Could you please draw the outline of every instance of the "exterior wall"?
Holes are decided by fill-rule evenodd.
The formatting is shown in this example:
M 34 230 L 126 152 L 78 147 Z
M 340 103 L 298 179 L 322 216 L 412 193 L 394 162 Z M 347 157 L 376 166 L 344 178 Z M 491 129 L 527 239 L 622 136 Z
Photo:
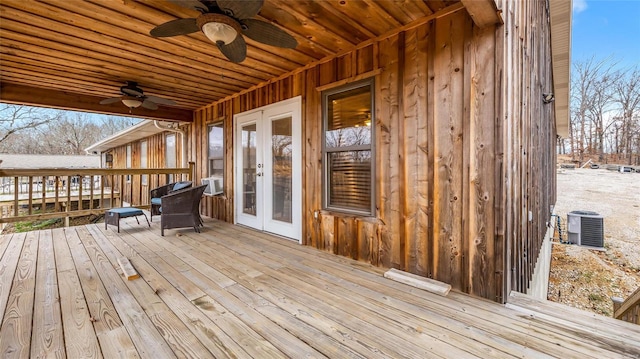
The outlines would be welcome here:
M 501 225 L 506 241 L 505 261 L 507 277 L 504 283 L 506 295 L 510 289 L 525 293 L 533 274 L 551 220 L 552 208 L 556 201 L 555 153 L 553 144 L 556 138 L 554 106 L 540 101 L 544 92 L 553 92 L 548 2 L 544 1 L 513 1 L 505 0 L 498 3 L 504 19 L 504 85 L 501 90 L 503 102 L 503 134 L 504 155 L 502 159 L 504 164 L 503 177 L 503 200 L 501 204 L 505 210 Z
M 503 26 L 478 29 L 463 11 L 374 42 L 342 56 L 249 90 L 196 112 L 193 125 L 182 128 L 187 132 L 187 159 L 196 162 L 196 179 L 207 176 L 207 124 L 224 120 L 226 135 L 226 170 L 224 195 L 204 198 L 202 203 L 204 215 L 233 222 L 233 115 L 300 95 L 303 99 L 304 167 L 303 182 L 304 244 L 385 267 L 394 267 L 447 282 L 457 289 L 502 302 L 510 290 L 526 292 L 532 278 L 544 278 L 549 266 L 539 265 L 534 276 L 535 263 L 546 263 L 543 244 L 555 196 L 553 107 L 542 103 L 542 93 L 551 90 L 550 43 L 546 2 L 499 2 L 505 22 Z M 319 89 L 375 75 L 376 89 L 376 217 L 357 217 L 322 210 L 321 157 L 321 114 Z M 164 134 L 148 137 L 149 168 L 164 167 Z M 134 194 L 125 182 L 122 196 L 127 202 L 144 203 L 148 188 Z M 125 168 L 126 145 L 113 150 L 115 168 Z M 134 142 L 132 168 L 139 167 L 139 142 Z M 149 186 L 153 188 L 164 180 L 151 178 Z M 538 279 L 531 286 L 543 288 Z M 134 176 L 134 189 L 140 179 Z
M 150 200 L 149 195 L 150 190 L 168 182 L 166 176 L 149 176 L 148 180 L 146 185 L 141 184 L 141 176 L 133 175 L 130 182 L 123 181 L 115 184 L 115 189 L 121 191 L 122 201 L 135 205 L 148 205 Z M 132 159 L 131 168 L 140 168 L 141 158 L 140 146 L 142 141 L 147 141 L 147 168 L 165 168 L 165 143 L 166 135 L 172 132 L 164 132 L 131 143 L 132 149 Z M 110 151 L 113 156 L 113 168 L 126 168 L 126 149 L 127 145 L 112 148 Z M 176 145 L 178 166 L 180 165 L 182 149 L 180 138 L 180 134 L 176 132 Z
M 525 291 L 533 272 L 555 199 L 553 108 L 542 104 L 541 96 L 551 88 L 550 45 L 545 1 L 517 2 L 498 3 L 503 10 L 505 26 L 478 29 L 464 10 L 362 46 L 352 52 L 270 82 L 196 111 L 193 124 L 188 129 L 187 159 L 196 162 L 196 179 L 205 177 L 207 172 L 207 125 L 224 119 L 226 135 L 225 195 L 203 198 L 203 214 L 233 223 L 233 115 L 300 95 L 303 99 L 303 244 L 385 267 L 397 268 L 450 283 L 455 289 L 503 302 L 509 290 Z M 375 75 L 376 96 L 376 215 L 368 218 L 322 211 L 321 150 L 322 129 L 320 87 L 324 88 Z

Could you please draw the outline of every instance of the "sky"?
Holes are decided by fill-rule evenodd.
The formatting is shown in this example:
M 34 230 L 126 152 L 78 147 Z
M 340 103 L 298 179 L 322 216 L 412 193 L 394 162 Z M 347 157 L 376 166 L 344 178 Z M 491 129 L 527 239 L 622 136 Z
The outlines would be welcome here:
M 572 37 L 572 62 L 583 61 L 593 57 L 597 59 L 604 59 L 610 56 L 619 61 L 618 67 L 640 66 L 640 0 L 573 0 Z

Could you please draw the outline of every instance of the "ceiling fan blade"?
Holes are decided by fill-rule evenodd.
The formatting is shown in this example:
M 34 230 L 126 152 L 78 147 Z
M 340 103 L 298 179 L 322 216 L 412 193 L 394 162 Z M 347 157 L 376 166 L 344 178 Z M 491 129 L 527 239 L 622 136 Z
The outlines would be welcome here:
M 270 23 L 254 19 L 247 19 L 242 21 L 246 25 L 246 29 L 242 32 L 251 39 L 265 44 L 285 48 L 295 48 L 298 44 L 295 38 L 280 28 Z
M 150 31 L 150 35 L 154 37 L 168 37 L 180 35 L 184 35 L 200 31 L 200 28 L 197 26 L 195 18 L 188 18 L 184 19 L 178 19 L 167 22 L 157 26 Z
M 245 40 L 241 34 L 239 34 L 234 41 L 226 45 L 221 42 L 220 41 L 217 45 L 221 52 L 231 61 L 235 63 L 239 63 L 243 61 L 246 57 L 246 53 L 247 49 Z
M 105 105 L 110 104 L 121 101 L 121 97 L 113 97 L 115 98 L 110 98 L 102 100 L 99 102 L 101 105 Z
M 153 110 L 157 110 L 158 109 L 158 105 L 152 101 L 147 98 L 145 98 L 141 105 L 143 107 L 147 109 Z
M 173 3 L 182 7 L 203 12 L 207 12 L 208 10 L 207 6 L 201 2 L 196 0 L 169 0 L 169 2 Z
M 258 14 L 262 7 L 265 0 L 245 0 L 241 1 L 237 0 L 216 0 L 218 7 L 226 14 L 231 16 L 237 19 L 242 20 L 250 18 Z
M 151 95 L 147 95 L 145 100 L 149 100 L 157 104 L 166 105 L 176 105 L 176 102 L 172 100 L 159 97 Z

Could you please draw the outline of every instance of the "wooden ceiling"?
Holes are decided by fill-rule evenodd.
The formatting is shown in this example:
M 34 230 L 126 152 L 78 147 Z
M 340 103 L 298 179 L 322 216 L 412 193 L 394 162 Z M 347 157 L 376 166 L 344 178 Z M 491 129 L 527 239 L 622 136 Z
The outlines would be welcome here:
M 119 96 L 119 89 L 127 80 L 136 81 L 146 94 L 176 100 L 176 107 L 162 107 L 155 112 L 136 108 L 132 114 L 160 118 L 188 119 L 193 110 L 308 65 L 331 58 L 371 39 L 382 36 L 431 14 L 453 6 L 459 8 L 458 0 L 266 0 L 257 18 L 275 24 L 294 36 L 298 43 L 296 49 L 283 49 L 258 43 L 245 37 L 248 45 L 246 60 L 239 64 L 229 62 L 201 32 L 168 38 L 152 38 L 148 32 L 156 26 L 173 19 L 197 17 L 199 13 L 169 1 L 95 0 L 84 1 L 76 0 L 3 0 L 0 4 L 0 81 L 2 102 L 22 102 L 36 105 L 110 113 L 128 113 L 128 109 L 118 102 L 112 105 L 98 105 L 99 100 Z M 473 4 L 487 0 L 472 0 Z

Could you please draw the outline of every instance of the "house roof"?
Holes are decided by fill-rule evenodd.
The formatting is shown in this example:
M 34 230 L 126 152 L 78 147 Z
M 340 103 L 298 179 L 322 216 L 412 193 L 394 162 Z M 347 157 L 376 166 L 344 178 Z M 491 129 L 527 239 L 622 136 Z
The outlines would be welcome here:
M 553 91 L 555 99 L 554 103 L 556 115 L 556 127 L 558 135 L 567 138 L 569 131 L 570 108 L 569 110 L 571 60 L 570 56 L 571 42 L 572 10 L 572 1 L 562 0 L 550 0 L 550 7 L 551 36 L 552 48 L 552 59 L 554 87 Z
M 495 0 L 359 1 L 266 0 L 256 19 L 271 23 L 292 35 L 299 44 L 294 50 L 265 45 L 247 38 L 247 59 L 239 64 L 229 62 L 202 32 L 166 38 L 155 38 L 148 35 L 151 29 L 170 20 L 192 18 L 199 15 L 198 11 L 177 5 L 178 1 L 73 1 L 45 0 L 39 1 L 3 0 L 0 5 L 0 98 L 2 102 L 115 114 L 155 119 L 192 121 L 194 110 L 308 67 L 345 55 L 356 48 L 404 29 L 419 25 L 439 16 L 466 8 L 478 25 L 489 23 L 496 18 Z M 561 111 L 564 105 L 561 70 L 569 68 L 560 59 L 568 51 L 570 31 L 570 0 L 551 0 L 552 42 L 559 42 L 561 50 L 554 50 L 554 68 L 557 61 L 556 109 Z M 121 102 L 99 105 L 100 100 L 117 96 L 127 80 L 137 82 L 146 94 L 176 100 L 176 106 L 163 106 L 154 111 L 139 107 L 130 112 Z M 569 16 L 555 16 L 568 10 Z
M 0 154 L 0 169 L 17 168 L 100 168 L 100 156 L 76 155 L 52 155 L 30 154 Z
M 127 144 L 166 131 L 166 123 L 158 122 L 158 126 L 156 126 L 156 122 L 152 120 L 143 120 L 137 124 L 125 129 L 89 146 L 85 150 L 88 154 L 95 153 L 101 153 L 113 148 Z

